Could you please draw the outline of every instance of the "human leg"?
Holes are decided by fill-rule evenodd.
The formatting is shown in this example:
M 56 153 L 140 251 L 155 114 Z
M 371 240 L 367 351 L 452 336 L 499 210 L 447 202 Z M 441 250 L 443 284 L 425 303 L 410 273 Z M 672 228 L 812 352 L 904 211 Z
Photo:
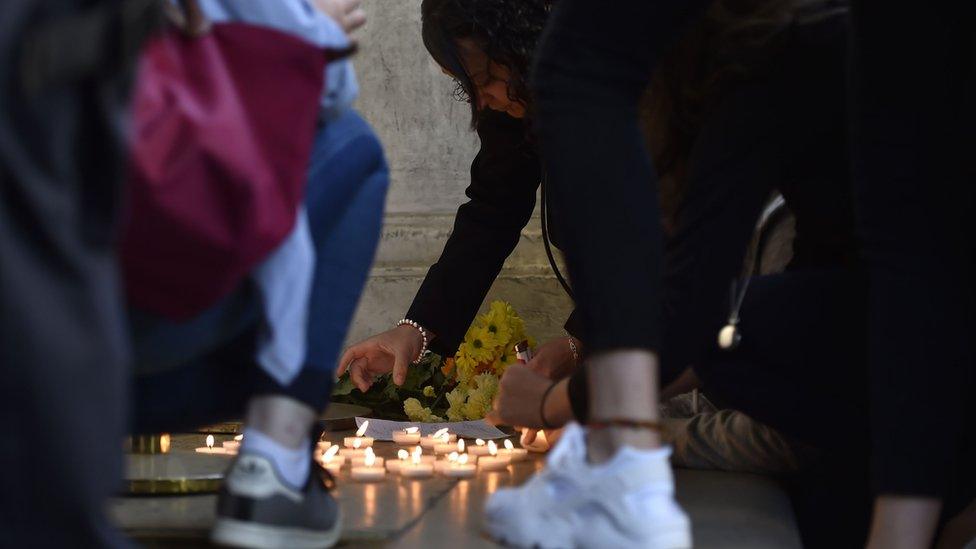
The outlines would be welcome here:
M 862 1 L 853 3 L 852 66 L 852 153 L 858 225 L 870 277 L 868 327 L 872 444 L 872 478 L 878 498 L 869 547 L 924 547 L 932 541 L 943 498 L 954 486 L 953 472 L 960 470 L 959 458 L 967 431 L 965 403 L 973 384 L 973 236 L 970 221 L 974 208 L 973 173 L 965 163 L 972 145 L 972 46 L 973 16 L 971 4 L 946 2 L 920 6 Z M 913 524 L 910 532 L 887 527 L 892 524 Z M 904 41 L 904 29 L 911 29 L 915 40 Z M 904 67 L 912 67 L 913 77 L 905 82 Z

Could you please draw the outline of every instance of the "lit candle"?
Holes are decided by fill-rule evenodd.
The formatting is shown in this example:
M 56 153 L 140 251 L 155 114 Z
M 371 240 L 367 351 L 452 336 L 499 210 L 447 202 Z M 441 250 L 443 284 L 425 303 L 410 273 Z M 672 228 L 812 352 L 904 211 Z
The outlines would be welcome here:
M 480 469 L 484 471 L 496 471 L 505 469 L 509 464 L 510 459 L 506 456 L 499 456 L 497 448 L 493 440 L 488 442 L 489 455 L 479 458 L 478 464 Z
M 371 437 L 365 437 L 363 436 L 368 429 L 369 421 L 366 419 L 357 431 L 355 436 L 351 437 L 344 437 L 344 446 L 347 448 L 364 448 L 372 446 L 374 439 Z M 358 445 L 355 445 L 356 441 L 360 441 Z
M 447 428 L 443 428 L 430 435 L 423 437 L 420 442 L 421 446 L 428 449 L 433 449 L 438 444 L 454 443 L 457 439 L 457 435 L 449 433 Z
M 408 446 L 412 446 L 418 444 L 421 439 L 419 428 L 414 426 L 401 430 L 394 431 L 392 434 L 394 442 L 399 445 Z
M 445 455 L 455 451 L 459 453 L 464 453 L 464 449 L 465 445 L 463 439 L 458 440 L 456 444 L 450 443 L 445 443 L 437 444 L 434 449 L 436 455 Z
M 351 460 L 358 457 L 360 458 L 365 456 L 365 449 L 361 448 L 362 443 L 362 439 L 356 436 L 351 448 L 347 447 L 339 450 L 339 454 L 346 459 Z
M 450 462 L 441 469 L 441 473 L 445 476 L 456 478 L 468 478 L 474 476 L 477 468 L 473 463 L 469 463 L 469 454 L 460 454 L 456 461 Z
M 243 434 L 235 436 L 232 441 L 224 441 L 222 444 L 223 447 L 229 451 L 236 453 L 239 451 L 239 448 L 243 439 Z
M 505 449 L 501 451 L 501 455 L 508 456 L 511 462 L 516 462 L 526 460 L 528 451 L 522 448 L 515 448 L 510 439 L 506 439 L 504 443 Z
M 198 453 L 221 455 L 230 455 L 230 452 L 226 449 L 222 447 L 214 447 L 214 439 L 213 435 L 207 435 L 205 442 L 206 446 L 197 448 L 194 450 Z
M 337 455 L 340 449 L 336 444 L 327 449 L 323 454 L 321 460 L 322 466 L 334 475 L 338 475 L 345 460 L 345 457 Z
M 386 470 L 381 466 L 376 466 L 375 461 L 377 457 L 371 452 L 366 454 L 363 465 L 351 467 L 351 475 L 354 480 L 365 482 L 379 481 L 385 478 Z
M 433 463 L 423 462 L 419 445 L 411 457 L 410 461 L 401 464 L 399 472 L 402 477 L 415 479 L 420 478 L 427 478 L 433 473 L 434 467 Z
M 351 466 L 354 467 L 363 466 L 368 459 L 376 466 L 381 468 L 384 464 L 384 458 L 375 456 L 374 450 L 370 447 L 365 449 L 365 453 L 363 457 L 354 457 L 350 462 Z
M 488 448 L 485 443 L 485 441 L 479 438 L 475 440 L 475 445 L 468 448 L 468 453 L 475 456 L 484 456 L 489 454 Z
M 399 449 L 397 453 L 397 459 L 395 460 L 391 459 L 386 461 L 386 466 L 387 470 L 393 473 L 399 472 L 401 465 L 409 460 L 410 454 L 404 449 Z

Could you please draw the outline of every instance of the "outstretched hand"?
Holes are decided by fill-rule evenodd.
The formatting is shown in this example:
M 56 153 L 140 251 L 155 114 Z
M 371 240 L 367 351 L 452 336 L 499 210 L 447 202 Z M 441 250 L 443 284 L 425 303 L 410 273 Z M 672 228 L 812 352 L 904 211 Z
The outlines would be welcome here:
M 423 343 L 422 337 L 416 329 L 409 326 L 400 326 L 371 337 L 353 345 L 344 352 L 340 360 L 337 375 L 341 377 L 347 370 L 352 381 L 360 391 L 366 392 L 377 377 L 392 371 L 394 384 L 401 385 L 405 382 L 408 368 L 411 362 L 418 356 Z

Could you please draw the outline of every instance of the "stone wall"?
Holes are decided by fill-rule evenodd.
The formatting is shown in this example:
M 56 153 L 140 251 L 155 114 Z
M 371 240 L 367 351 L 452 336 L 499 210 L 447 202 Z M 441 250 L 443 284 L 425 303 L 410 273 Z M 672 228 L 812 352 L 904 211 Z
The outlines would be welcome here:
M 358 36 L 361 49 L 355 60 L 362 91 L 356 107 L 375 128 L 384 144 L 391 169 L 391 181 L 381 245 L 349 338 L 353 341 L 390 326 L 404 314 L 429 266 L 436 260 L 451 230 L 456 209 L 465 199 L 464 192 L 469 180 L 469 165 L 477 150 L 477 137 L 470 129 L 469 105 L 457 102 L 452 95 L 453 83 L 430 59 L 422 43 L 420 32 L 420 0 L 364 0 L 370 20 Z M 510 301 L 526 320 L 531 334 L 541 340 L 563 333 L 561 327 L 571 305 L 549 269 L 541 239 L 538 211 L 523 233 L 522 240 L 488 297 Z

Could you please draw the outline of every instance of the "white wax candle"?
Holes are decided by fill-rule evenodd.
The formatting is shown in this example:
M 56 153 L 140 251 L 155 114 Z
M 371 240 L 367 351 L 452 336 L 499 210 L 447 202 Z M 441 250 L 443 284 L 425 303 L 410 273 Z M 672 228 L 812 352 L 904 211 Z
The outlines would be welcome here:
M 421 438 L 420 443 L 423 448 L 428 449 L 432 449 L 439 444 L 450 444 L 456 442 L 457 438 L 456 434 L 449 434 L 442 437 L 438 437 L 428 436 Z
M 376 457 L 371 448 L 370 448 L 366 454 L 363 466 L 353 466 L 351 470 L 351 476 L 354 480 L 366 482 L 377 481 L 385 478 L 386 470 L 380 465 L 376 464 Z
M 233 455 L 228 450 L 223 447 L 214 447 L 214 439 L 213 435 L 207 435 L 205 441 L 206 447 L 199 447 L 194 450 L 198 453 L 220 455 Z
M 493 471 L 504 470 L 509 464 L 509 458 L 502 456 L 492 456 L 488 456 L 480 457 L 478 463 L 479 469 L 483 471 Z
M 440 468 L 440 473 L 445 476 L 455 478 L 466 478 L 474 476 L 477 469 L 476 465 L 468 462 L 468 454 L 463 454 L 458 457 L 457 461 L 450 461 Z
M 517 462 L 527 459 L 528 450 L 521 448 L 515 448 L 511 440 L 505 439 L 505 449 L 500 451 L 500 454 L 509 457 L 511 462 Z
M 358 467 L 353 467 L 351 470 L 351 477 L 355 480 L 363 482 L 372 482 L 382 480 L 385 478 L 386 471 L 383 467 L 369 466 L 364 466 Z
M 420 443 L 421 437 L 418 427 L 410 427 L 403 430 L 394 431 L 392 434 L 394 442 L 399 445 L 412 446 Z
M 317 450 L 321 452 L 324 452 L 333 446 L 333 445 L 330 441 L 326 441 L 322 440 L 324 441 L 318 441 L 316 445 Z
M 399 472 L 401 465 L 406 462 L 409 458 L 409 453 L 404 449 L 399 449 L 397 455 L 397 460 L 387 460 L 386 465 L 387 470 L 394 473 Z
M 344 460 L 338 459 L 334 459 L 327 462 L 323 462 L 322 466 L 327 470 L 334 476 L 339 476 Z
M 489 455 L 489 451 L 487 446 L 481 445 L 477 445 L 473 446 L 469 446 L 467 450 L 468 453 L 474 456 L 482 456 Z
M 340 456 L 347 460 L 351 460 L 357 458 L 361 458 L 365 456 L 365 449 L 359 448 L 344 448 L 339 451 Z
M 354 436 L 350 437 L 344 437 L 344 447 L 353 449 L 357 448 L 365 448 L 373 446 L 374 440 L 372 437 L 367 437 Z
M 350 460 L 350 465 L 353 467 L 359 467 L 364 466 L 368 463 L 372 466 L 383 467 L 384 463 L 384 458 L 376 456 L 371 447 L 365 450 L 364 456 L 360 457 L 355 457 Z
M 434 468 L 432 464 L 421 462 L 405 462 L 400 464 L 399 472 L 400 476 L 406 478 L 411 478 L 415 479 L 420 478 L 426 478 L 431 476 Z

